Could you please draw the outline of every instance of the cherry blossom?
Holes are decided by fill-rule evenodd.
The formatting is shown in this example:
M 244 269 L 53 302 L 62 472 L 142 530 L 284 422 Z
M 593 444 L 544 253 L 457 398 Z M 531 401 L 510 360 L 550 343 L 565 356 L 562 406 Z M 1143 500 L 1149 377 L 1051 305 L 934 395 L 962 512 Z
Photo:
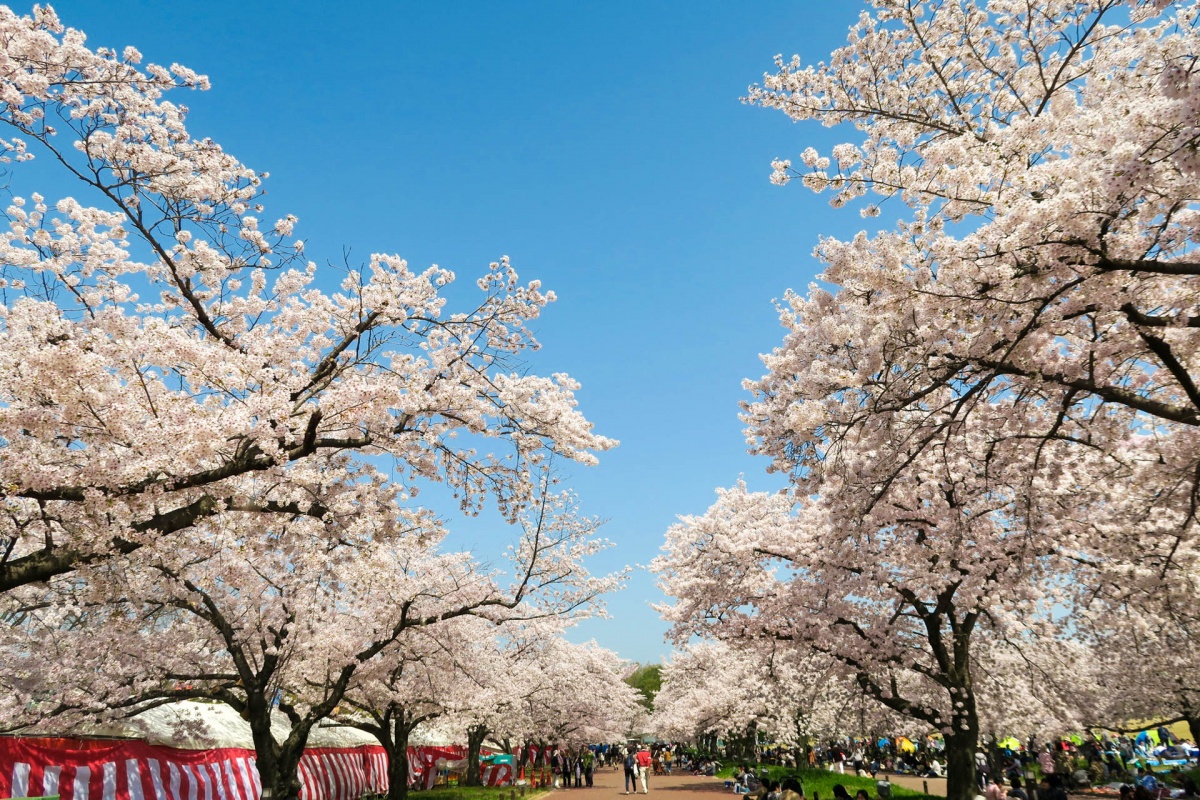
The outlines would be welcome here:
M 456 275 L 435 266 L 416 270 L 398 256 L 380 253 L 343 269 L 337 289 L 322 290 L 328 272 L 307 261 L 291 214 L 272 222 L 262 205 L 266 175 L 242 164 L 214 141 L 189 134 L 179 92 L 208 89 L 207 79 L 181 66 L 144 65 L 137 50 L 90 49 L 82 32 L 65 27 L 49 7 L 39 7 L 28 18 L 0 8 L 0 110 L 13 195 L 0 247 L 0 468 L 5 554 L 0 566 L 0 591 L 37 582 L 182 531 L 225 511 L 324 515 L 325 508 L 306 499 L 247 498 L 239 480 L 247 475 L 300 488 L 299 465 L 331 453 L 356 454 L 337 463 L 349 471 L 361 458 L 391 456 L 400 501 L 415 493 L 418 478 L 446 481 L 469 512 L 491 497 L 511 520 L 535 492 L 537 470 L 552 454 L 586 464 L 616 442 L 595 434 L 576 406 L 577 383 L 566 374 L 529 374 L 522 356 L 539 345 L 528 327 L 555 297 L 536 281 L 522 283 L 506 257 L 491 264 L 477 281 L 480 299 L 473 308 L 449 309 L 443 292 Z M 52 198 L 24 190 L 26 160 L 42 157 L 76 184 L 77 195 Z
M 776 183 L 798 180 L 871 218 L 890 208 L 901 218 L 892 230 L 821 241 L 814 252 L 825 268 L 806 293 L 790 292 L 779 307 L 786 339 L 764 359 L 767 374 L 746 386 L 754 395 L 743 411 L 749 445 L 790 478 L 790 490 L 775 496 L 727 489 L 706 515 L 686 518 L 668 534 L 667 555 L 658 562 L 678 640 L 694 634 L 733 641 L 785 641 L 838 659 L 868 695 L 946 735 L 952 799 L 973 796 L 971 752 L 982 728 L 1079 721 L 1083 698 L 1096 696 L 1094 673 L 1069 692 L 1061 676 L 1085 663 L 1077 637 L 1102 606 L 1138 602 L 1191 584 L 1195 563 L 1200 394 L 1196 392 L 1197 171 L 1197 2 L 937 2 L 933 0 L 873 0 L 849 33 L 848 44 L 817 67 L 782 58 L 747 99 L 798 119 L 854 129 L 849 142 L 772 163 Z M 998 714 L 986 696 L 1004 685 L 1041 697 L 1040 722 Z

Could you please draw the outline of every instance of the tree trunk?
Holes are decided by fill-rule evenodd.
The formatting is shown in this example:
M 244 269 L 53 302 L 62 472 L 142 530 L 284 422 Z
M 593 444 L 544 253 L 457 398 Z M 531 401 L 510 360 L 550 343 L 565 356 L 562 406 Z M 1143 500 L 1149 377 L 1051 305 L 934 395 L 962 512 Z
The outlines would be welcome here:
M 300 758 L 303 752 L 303 748 L 296 749 L 272 744 L 266 748 L 261 748 L 256 745 L 256 766 L 262 787 L 262 800 L 298 800 L 301 788 L 298 770 Z
M 1180 692 L 1180 702 L 1181 714 L 1188 725 L 1190 730 L 1193 742 L 1200 742 L 1200 712 L 1200 708 L 1194 707 L 1187 694 Z
M 409 762 L 407 756 L 408 743 L 410 734 L 410 728 L 399 720 L 394 720 L 392 731 L 391 741 L 383 744 L 388 758 L 388 800 L 407 800 L 409 784 Z
M 298 800 L 301 787 L 298 771 L 299 763 L 307 736 L 299 737 L 298 742 L 291 738 L 283 744 L 279 744 L 271 734 L 270 723 L 271 704 L 264 698 L 253 694 L 247 698 L 247 714 L 255 749 L 255 761 L 262 788 L 262 800 Z
M 970 727 L 966 730 L 957 729 L 955 733 L 944 737 L 947 773 L 947 800 L 973 800 L 978 793 L 975 763 L 975 755 L 978 739 L 978 730 Z
M 487 727 L 482 725 L 468 727 L 468 758 L 467 772 L 464 785 L 469 786 L 481 786 L 480 754 L 482 744 L 488 733 Z

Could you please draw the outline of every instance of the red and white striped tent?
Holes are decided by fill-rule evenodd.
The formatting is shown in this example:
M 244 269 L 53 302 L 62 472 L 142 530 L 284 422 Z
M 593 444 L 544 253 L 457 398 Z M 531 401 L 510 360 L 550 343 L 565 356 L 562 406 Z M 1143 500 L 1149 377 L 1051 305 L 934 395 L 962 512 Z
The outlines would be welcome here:
M 120 726 L 89 731 L 92 737 L 0 737 L 0 797 L 19 798 L 58 794 L 64 800 L 261 800 L 261 790 L 248 725 L 227 706 L 196 703 L 177 703 L 147 712 Z M 315 729 L 300 764 L 301 800 L 357 800 L 365 795 L 386 793 L 388 784 L 386 752 L 367 734 L 341 726 Z M 462 759 L 465 755 L 465 747 L 409 747 L 410 781 L 432 787 L 438 759 Z M 512 778 L 498 770 L 488 776 L 493 784 Z M 123 737 L 101 739 L 97 735 Z

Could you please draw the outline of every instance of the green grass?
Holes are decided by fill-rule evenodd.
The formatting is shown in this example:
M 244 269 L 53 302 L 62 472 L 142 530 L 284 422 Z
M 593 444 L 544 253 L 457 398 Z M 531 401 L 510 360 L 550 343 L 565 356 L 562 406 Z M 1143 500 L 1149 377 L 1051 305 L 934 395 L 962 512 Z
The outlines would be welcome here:
M 833 794 L 832 787 L 836 784 L 841 784 L 853 798 L 858 789 L 866 789 L 871 798 L 876 798 L 876 780 L 868 777 L 861 777 L 849 774 L 839 774 L 825 770 L 803 769 L 799 770 L 768 764 L 754 766 L 755 773 L 761 775 L 763 767 L 768 770 L 768 779 L 780 781 L 789 776 L 795 776 L 803 785 L 807 800 L 812 800 L 815 792 L 823 800 L 832 800 Z M 946 800 L 940 797 L 924 794 L 918 791 L 892 784 L 891 793 L 893 798 L 906 798 L 906 800 Z M 731 778 L 736 769 L 736 765 L 721 768 L 717 775 L 723 778 Z
M 521 787 L 477 787 L 455 786 L 437 786 L 428 791 L 414 792 L 410 791 L 409 796 L 410 800 L 509 800 L 513 792 L 518 800 L 534 800 L 548 794 L 548 790 L 540 788 L 536 789 L 525 787 L 525 794 L 521 793 Z

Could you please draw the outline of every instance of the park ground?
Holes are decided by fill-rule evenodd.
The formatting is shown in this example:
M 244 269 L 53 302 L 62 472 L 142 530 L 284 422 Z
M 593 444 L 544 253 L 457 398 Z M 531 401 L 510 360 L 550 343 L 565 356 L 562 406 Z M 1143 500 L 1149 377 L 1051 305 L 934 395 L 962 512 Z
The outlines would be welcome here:
M 731 790 L 725 787 L 725 778 L 696 776 L 678 771 L 671 775 L 650 776 L 648 795 L 663 793 L 668 800 L 714 800 L 715 795 L 728 795 L 732 800 L 735 796 Z M 582 795 L 578 800 L 611 800 L 624 795 L 624 769 L 611 767 L 595 770 L 593 788 L 556 789 L 553 793 L 553 800 L 566 800 L 571 795 Z M 910 776 L 888 776 L 894 787 L 911 791 L 893 793 L 894 800 L 913 800 L 925 791 L 925 782 L 930 795 L 945 797 L 945 779 L 923 779 Z M 819 787 L 806 782 L 806 795 L 809 800 L 814 800 L 814 789 L 818 798 L 832 799 L 832 792 L 822 785 L 842 782 L 853 796 L 857 788 L 868 788 L 871 796 L 875 797 L 875 783 L 872 779 L 823 772 Z

